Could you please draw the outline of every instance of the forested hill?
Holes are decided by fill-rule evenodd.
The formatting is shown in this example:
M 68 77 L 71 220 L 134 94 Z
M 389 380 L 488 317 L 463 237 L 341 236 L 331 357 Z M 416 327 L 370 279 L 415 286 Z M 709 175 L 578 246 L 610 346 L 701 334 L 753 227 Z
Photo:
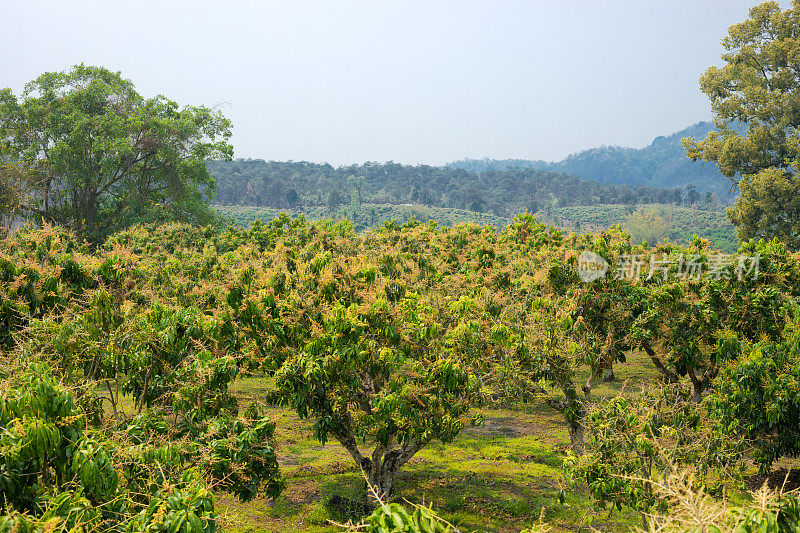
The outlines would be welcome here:
M 210 164 L 210 171 L 218 186 L 214 204 L 241 205 L 282 208 L 324 206 L 334 209 L 343 205 L 367 203 L 400 205 L 411 204 L 461 209 L 504 216 L 510 216 L 527 210 L 533 212 L 563 206 L 607 204 L 681 203 L 687 190 L 666 190 L 649 187 L 632 187 L 581 179 L 567 173 L 531 169 L 489 170 L 479 173 L 464 169 L 423 165 L 412 166 L 388 162 L 335 167 L 331 165 L 305 162 L 282 162 L 242 159 L 228 162 L 216 161 Z
M 600 182 L 632 186 L 645 186 L 669 189 L 693 184 L 700 193 L 710 191 L 723 200 L 730 200 L 734 195 L 730 190 L 730 180 L 718 172 L 716 164 L 689 160 L 680 142 L 683 137 L 693 137 L 700 140 L 716 128 L 712 122 L 700 122 L 668 136 L 657 136 L 650 145 L 640 149 L 611 146 L 604 146 L 575 153 L 558 162 L 549 162 L 537 160 L 507 159 L 503 160 L 485 159 L 466 159 L 449 163 L 448 167 L 479 172 L 525 168 L 568 173 Z

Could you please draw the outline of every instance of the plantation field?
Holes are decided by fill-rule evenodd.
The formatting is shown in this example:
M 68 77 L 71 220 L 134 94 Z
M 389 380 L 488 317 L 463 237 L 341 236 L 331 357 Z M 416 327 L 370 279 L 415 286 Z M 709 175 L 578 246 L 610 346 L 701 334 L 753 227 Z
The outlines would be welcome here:
M 365 203 L 355 207 L 345 207 L 333 210 L 318 206 L 307 208 L 283 209 L 235 205 L 212 205 L 213 209 L 219 214 L 242 226 L 247 226 L 255 220 L 269 222 L 283 212 L 293 217 L 302 214 L 310 220 L 332 219 L 337 220 L 345 218 L 351 221 L 355 230 L 360 231 L 376 228 L 393 219 L 402 224 L 412 216 L 421 222 L 436 221 L 440 226 L 447 227 L 462 223 L 473 223 L 481 225 L 490 225 L 500 230 L 510 222 L 508 218 L 452 208 L 446 208 L 415 205 L 369 204 Z
M 800 99 L 800 0 L 784 11 L 775 0 L 754 6 L 721 42 L 723 66 L 711 66 L 699 79 L 710 100 L 715 123 L 699 123 L 640 149 L 605 146 L 571 154 L 559 163 L 517 159 L 467 159 L 442 166 L 371 162 L 335 165 L 318 160 L 353 161 L 354 153 L 384 154 L 403 127 L 430 117 L 415 111 L 404 121 L 382 120 L 382 102 L 403 105 L 406 98 L 359 99 L 364 78 L 351 72 L 394 73 L 346 47 L 374 46 L 367 31 L 347 32 L 346 18 L 382 33 L 381 46 L 412 60 L 426 47 L 407 12 L 344 13 L 337 9 L 272 10 L 273 20 L 252 19 L 281 42 L 256 64 L 282 80 L 261 92 L 248 128 L 278 123 L 286 134 L 269 148 L 320 161 L 234 159 L 233 124 L 220 106 L 182 105 L 164 95 L 143 96 L 121 72 L 84 63 L 0 90 L 0 508 L 0 533 L 800 533 L 800 121 L 796 104 Z M 500 2 L 485 2 L 478 10 L 523 46 L 491 46 L 464 63 L 454 51 L 475 51 L 450 37 L 444 60 L 411 62 L 423 68 L 440 66 L 429 89 L 479 80 L 474 102 L 493 95 L 484 81 L 513 66 L 532 35 L 507 25 Z M 481 116 L 448 107 L 468 123 L 445 151 L 464 143 L 481 149 Z M 269 32 L 269 22 L 312 29 L 320 12 L 326 18 L 323 55 L 303 31 Z M 305 110 L 321 95 L 330 114 L 293 112 L 286 88 L 300 96 Z M 371 147 L 347 129 L 378 130 L 389 125 L 394 131 Z M 557 113 L 559 103 L 545 94 L 506 104 L 518 114 L 542 100 Z M 400 157 L 419 160 L 436 147 L 405 142 Z M 647 19 L 604 8 L 616 29 Z M 472 20 L 449 17 L 447 26 L 471 40 Z M 202 24 L 185 33 L 171 21 L 166 37 L 201 35 Z M 202 51 L 205 65 L 232 40 Z M 218 18 L 226 28 L 243 15 L 236 9 Z M 637 43 L 615 40 L 615 57 Z M 430 100 L 420 91 L 411 102 L 417 111 Z M 340 143 L 325 141 L 326 129 L 339 133 Z M 659 23 L 676 18 L 659 7 Z M 336 120 L 344 109 L 357 121 Z M 379 52 L 382 65 L 398 64 Z
M 94 246 L 61 229 L 24 227 L 0 242 L 0 466 L 1 526 L 10 531 L 82 524 L 89 530 L 217 532 L 342 531 L 343 522 L 364 520 L 369 532 L 402 531 L 413 520 L 439 524 L 423 531 L 443 533 L 442 518 L 465 532 L 541 532 L 540 522 L 557 531 L 630 531 L 672 511 L 671 483 L 717 502 L 750 505 L 742 483 L 757 470 L 772 475 L 799 455 L 794 387 L 800 377 L 800 258 L 778 242 L 749 242 L 725 264 L 713 265 L 720 255 L 700 238 L 686 245 L 632 245 L 630 235 L 615 226 L 591 235 L 546 226 L 526 212 L 501 229 L 470 224 L 445 227 L 412 219 L 357 234 L 350 223 L 280 216 L 270 222 L 223 229 L 176 224 L 135 226 Z M 661 276 L 628 276 L 622 266 L 626 258 L 649 254 L 667 265 Z M 614 270 L 606 273 L 585 269 L 586 254 Z M 375 524 L 407 514 L 405 526 L 386 529 Z M 686 257 L 696 258 L 695 276 L 686 279 Z M 758 256 L 758 276 L 752 276 L 753 256 Z M 692 486 L 680 485 L 684 471 Z
M 541 516 L 555 531 L 627 531 L 636 526 L 638 517 L 628 509 L 598 514 L 587 491 L 567 491 L 562 502 L 559 497 L 564 488 L 562 463 L 571 443 L 560 413 L 539 402 L 516 403 L 480 408 L 485 421 L 480 427 L 468 428 L 455 442 L 445 445 L 434 443 L 411 461 L 398 481 L 392 501 L 432 505 L 444 519 L 466 532 L 483 533 L 515 533 L 538 522 Z M 274 379 L 261 375 L 243 375 L 230 384 L 230 390 L 242 406 L 252 402 L 264 405 L 264 410 L 277 427 L 275 435 L 278 459 L 288 487 L 275 501 L 264 493 L 245 503 L 223 493 L 216 496 L 220 525 L 231 533 L 276 533 L 285 531 L 335 533 L 342 529 L 334 524 L 360 519 L 328 504 L 332 496 L 339 496 L 358 501 L 364 482 L 348 454 L 336 443 L 321 444 L 314 436 L 311 421 L 300 419 L 291 408 L 264 404 L 265 395 L 274 385 Z M 634 397 L 657 378 L 657 373 L 647 356 L 637 352 L 616 369 L 616 382 L 598 384 L 595 390 L 598 398 L 609 399 L 619 394 Z M 122 417 L 134 417 L 136 409 L 132 402 L 123 402 L 118 408 Z M 784 461 L 783 466 L 800 465 L 800 461 Z M 585 371 L 577 379 L 587 379 Z
M 652 204 L 639 207 L 638 211 L 624 204 L 573 206 L 556 208 L 548 215 L 542 212 L 536 214 L 544 222 L 569 231 L 594 232 L 619 224 L 631 233 L 635 243 L 649 239 L 654 241 L 663 240 L 684 244 L 690 243 L 695 234 L 707 239 L 713 248 L 729 253 L 738 249 L 739 241 L 734 227 L 727 219 L 724 205 L 678 206 L 671 204 Z M 267 223 L 284 211 L 292 217 L 302 214 L 311 220 L 347 218 L 357 232 L 376 228 L 393 219 L 402 224 L 412 216 L 421 222 L 435 221 L 443 227 L 470 222 L 485 226 L 489 225 L 500 231 L 509 223 L 510 219 L 489 214 L 457 209 L 414 205 L 364 204 L 356 207 L 348 207 L 332 210 L 322 207 L 282 209 L 235 205 L 213 205 L 215 212 L 238 225 L 247 226 L 257 219 Z M 636 212 L 651 215 L 651 219 L 640 222 L 632 213 Z

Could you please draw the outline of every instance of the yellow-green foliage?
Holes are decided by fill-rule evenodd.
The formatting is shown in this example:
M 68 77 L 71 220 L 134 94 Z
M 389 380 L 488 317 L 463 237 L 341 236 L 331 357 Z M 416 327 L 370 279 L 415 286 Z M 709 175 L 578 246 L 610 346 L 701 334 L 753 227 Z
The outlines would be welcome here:
M 341 443 L 348 476 L 365 475 L 380 497 L 391 494 L 394 473 L 416 454 L 445 450 L 469 425 L 481 423 L 481 410 L 488 402 L 521 400 L 556 409 L 577 453 L 592 445 L 583 435 L 597 379 L 605 368 L 624 363 L 631 350 L 644 349 L 666 380 L 691 386 L 700 399 L 726 359 L 737 358 L 736 342 L 779 341 L 800 285 L 799 262 L 778 243 L 745 243 L 742 254 L 761 254 L 761 276 L 755 280 L 701 278 L 687 282 L 643 276 L 631 280 L 619 275 L 618 263 L 633 256 L 679 260 L 690 256 L 707 266 L 716 255 L 701 238 L 686 245 L 631 246 L 629 235 L 616 226 L 595 235 L 580 235 L 544 226 L 526 213 L 501 230 L 469 224 L 445 228 L 411 219 L 359 235 L 348 222 L 314 222 L 282 215 L 266 224 L 220 230 L 177 224 L 137 226 L 116 234 L 95 248 L 54 227 L 20 230 L 0 243 L 0 334 L 9 375 L 17 375 L 28 362 L 46 362 L 61 382 L 75 390 L 89 432 L 76 442 L 77 457 L 91 457 L 104 480 L 81 497 L 106 498 L 114 489 L 112 470 L 128 477 L 121 465 L 134 456 L 144 470 L 124 483 L 147 495 L 166 490 L 160 483 L 175 479 L 184 464 L 216 488 L 246 500 L 260 493 L 276 497 L 284 487 L 274 443 L 275 426 L 257 406 L 240 413 L 239 399 L 230 390 L 244 374 L 260 373 L 268 386 L 257 399 L 271 408 L 287 407 L 307 423 L 316 440 Z M 608 275 L 589 283 L 581 282 L 575 268 L 583 251 L 591 251 L 611 266 Z M 498 500 L 498 513 L 531 508 L 512 496 Z M 33 493 L 43 494 L 59 485 L 46 475 Z M 147 457 L 167 469 L 154 482 Z M 40 495 L 43 503 L 29 511 L 40 517 L 52 498 Z M 477 460 L 464 455 L 465 468 Z M 481 472 L 494 471 L 480 461 Z M 114 452 L 102 452 L 106 441 Z

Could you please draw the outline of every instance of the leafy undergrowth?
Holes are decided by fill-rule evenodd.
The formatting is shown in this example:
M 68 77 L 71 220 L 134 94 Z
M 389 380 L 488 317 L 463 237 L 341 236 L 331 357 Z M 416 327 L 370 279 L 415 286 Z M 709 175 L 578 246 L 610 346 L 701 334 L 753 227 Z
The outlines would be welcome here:
M 563 503 L 559 500 L 562 457 L 570 444 L 562 415 L 539 402 L 528 404 L 482 409 L 484 425 L 466 430 L 451 444 L 434 443 L 418 454 L 399 475 L 392 500 L 430 504 L 445 519 L 463 531 L 496 532 L 517 532 L 536 523 L 541 515 L 556 531 L 592 530 L 622 531 L 638 525 L 638 516 L 626 511 L 609 513 L 595 508 L 587 493 L 566 491 Z M 299 419 L 293 410 L 269 406 L 268 413 L 276 425 L 275 437 L 286 488 L 275 502 L 262 495 L 245 504 L 222 494 L 215 498 L 225 531 L 233 532 L 267 532 L 290 531 L 314 532 L 341 531 L 328 521 L 345 522 L 349 518 L 328 510 L 325 503 L 334 495 L 356 500 L 364 493 L 364 482 L 347 452 L 336 441 L 321 445 L 314 437 L 310 422 Z M 610 397 L 621 391 L 636 393 L 641 384 L 654 378 L 653 370 L 644 357 L 635 354 L 627 364 L 616 367 L 617 381 L 597 386 L 594 392 L 600 397 Z M 235 382 L 230 390 L 243 402 L 262 401 L 271 383 L 266 377 L 246 377 Z

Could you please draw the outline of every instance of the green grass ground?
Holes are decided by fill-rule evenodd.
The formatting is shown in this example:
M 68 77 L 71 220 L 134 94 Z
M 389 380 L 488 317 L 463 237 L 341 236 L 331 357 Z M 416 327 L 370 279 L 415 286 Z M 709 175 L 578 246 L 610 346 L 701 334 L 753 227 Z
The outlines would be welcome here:
M 639 524 L 638 517 L 629 512 L 595 511 L 587 494 L 567 492 L 564 504 L 559 502 L 561 463 L 570 441 L 561 415 L 542 403 L 483 408 L 484 425 L 466 430 L 451 444 L 432 443 L 405 466 L 396 480 L 394 499 L 430 504 L 446 519 L 464 531 L 497 532 L 516 532 L 533 523 L 543 513 L 544 519 L 560 531 L 597 530 L 620 531 Z M 262 532 L 295 531 L 310 532 L 339 531 L 327 521 L 344 517 L 331 515 L 324 504 L 333 494 L 356 500 L 363 494 L 364 483 L 348 453 L 335 440 L 323 445 L 313 438 L 310 421 L 299 419 L 294 412 L 284 408 L 271 407 L 269 411 L 277 425 L 276 438 L 279 458 L 286 481 L 285 492 L 275 502 L 261 496 L 245 504 L 224 495 L 217 496 L 217 506 L 226 530 L 234 532 Z M 648 359 L 633 355 L 627 364 L 616 367 L 617 382 L 598 385 L 594 392 L 598 397 L 609 397 L 618 393 L 634 394 L 655 375 Z M 236 381 L 232 390 L 242 404 L 263 399 L 270 380 L 263 377 L 246 377 Z
M 567 488 L 563 503 L 558 499 L 561 492 L 562 460 L 569 447 L 569 439 L 562 415 L 541 402 L 481 408 L 485 424 L 464 430 L 451 444 L 432 443 L 409 462 L 397 476 L 392 500 L 431 505 L 443 517 L 463 531 L 516 533 L 538 521 L 540 515 L 556 531 L 632 531 L 641 525 L 639 516 L 628 509 L 611 511 L 597 509 L 586 491 Z M 294 411 L 283 407 L 267 406 L 267 411 L 276 425 L 275 437 L 279 461 L 286 484 L 284 492 L 274 501 L 262 495 L 245 504 L 224 493 L 216 493 L 216 507 L 224 530 L 232 533 L 301 532 L 337 532 L 342 530 L 330 521 L 345 522 L 347 517 L 331 514 L 325 504 L 334 494 L 356 501 L 363 497 L 365 485 L 351 457 L 335 440 L 322 444 L 314 438 L 311 421 L 299 419 Z M 609 398 L 619 394 L 634 396 L 644 387 L 656 383 L 657 372 L 644 354 L 632 353 L 625 364 L 615 365 L 616 382 L 596 383 L 592 393 L 595 398 Z M 237 378 L 230 389 L 243 407 L 252 401 L 261 404 L 272 381 L 263 375 Z M 800 459 L 783 459 L 775 465 L 775 474 L 800 467 Z M 129 398 L 123 397 L 118 407 L 123 417 L 133 416 L 135 409 Z M 764 481 L 753 475 L 751 489 Z M 584 382 L 588 375 L 578 375 L 575 382 Z M 98 388 L 97 393 L 103 395 L 105 388 Z

